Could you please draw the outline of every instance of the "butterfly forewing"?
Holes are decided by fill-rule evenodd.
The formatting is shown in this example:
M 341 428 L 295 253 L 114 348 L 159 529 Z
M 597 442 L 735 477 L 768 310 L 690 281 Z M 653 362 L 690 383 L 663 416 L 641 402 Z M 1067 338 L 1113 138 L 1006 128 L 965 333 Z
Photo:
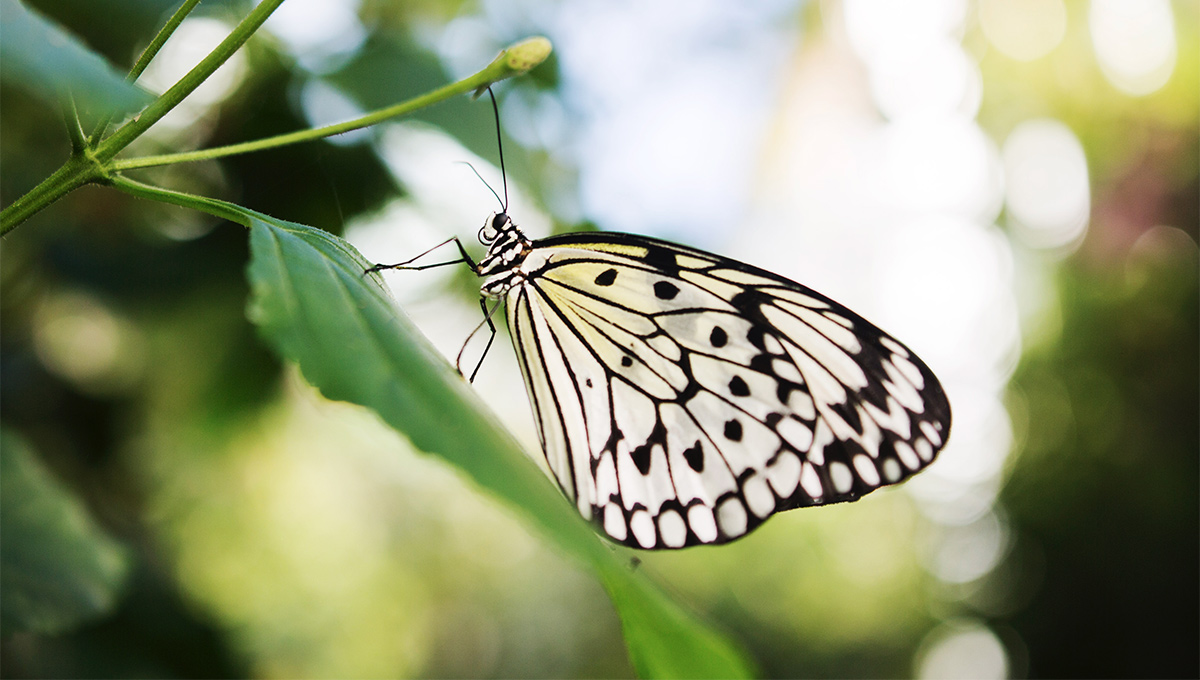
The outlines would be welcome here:
M 950 427 L 949 405 L 933 373 L 905 347 L 849 310 L 810 289 L 773 274 L 724 258 L 648 238 L 604 233 L 555 237 L 534 242 L 522 266 L 523 279 L 506 292 L 509 326 L 529 391 L 549 468 L 567 496 L 612 539 L 638 548 L 670 548 L 726 542 L 743 536 L 778 510 L 852 500 L 881 486 L 899 482 L 927 465 L 944 443 Z

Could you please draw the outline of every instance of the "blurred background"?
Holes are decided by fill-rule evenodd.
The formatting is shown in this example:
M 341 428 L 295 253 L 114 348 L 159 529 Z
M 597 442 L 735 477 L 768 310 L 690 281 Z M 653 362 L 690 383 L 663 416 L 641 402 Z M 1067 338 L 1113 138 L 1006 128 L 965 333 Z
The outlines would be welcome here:
M 1200 655 L 1200 320 L 1197 233 L 1200 222 L 1200 2 L 1154 0 L 997 0 L 685 2 L 288 0 L 252 42 L 136 147 L 138 155 L 226 144 L 347 119 L 473 73 L 510 42 L 539 33 L 554 41 L 554 56 L 530 75 L 498 85 L 513 218 L 532 236 L 591 228 L 659 236 L 735 257 L 795 279 L 848 305 L 910 345 L 941 376 L 955 411 L 951 440 L 938 462 L 911 482 L 853 504 L 782 514 L 746 539 L 725 547 L 639 555 L 642 568 L 752 652 L 767 677 L 1196 677 Z M 326 401 L 261 345 L 245 316 L 247 233 L 231 223 L 93 187 L 77 191 L 5 238 L 0 256 L 0 421 L 115 543 L 123 582 L 111 610 L 55 635 L 14 634 L 0 641 L 4 677 L 630 677 L 618 621 L 601 586 L 443 464 L 425 457 L 363 409 Z M 491 106 L 461 97 L 402 120 L 325 141 L 213 162 L 142 171 L 135 176 L 343 234 L 374 261 L 400 261 L 454 234 L 469 242 L 497 202 L 462 160 L 500 187 Z M 70 151 L 58 114 L 18 89 L 0 85 L 0 188 L 6 205 L 54 170 Z M 125 69 L 175 7 L 165 0 L 29 2 Z M 451 358 L 478 321 L 477 280 L 451 268 L 390 275 L 400 305 Z M 247 11 L 244 3 L 205 2 L 180 28 L 140 82 L 160 93 L 210 50 Z M 541 457 L 518 370 L 507 343 L 497 343 L 475 385 L 535 457 Z

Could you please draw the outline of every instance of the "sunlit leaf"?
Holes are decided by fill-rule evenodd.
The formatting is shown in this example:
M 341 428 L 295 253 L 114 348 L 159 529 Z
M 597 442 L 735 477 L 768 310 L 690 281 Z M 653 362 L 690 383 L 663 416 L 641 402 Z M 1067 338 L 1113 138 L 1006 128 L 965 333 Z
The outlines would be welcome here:
M 95 114 L 134 111 L 149 102 L 152 96 L 129 82 L 104 59 L 60 26 L 27 8 L 17 0 L 0 0 L 0 32 L 4 36 L 0 51 L 0 77 L 19 85 L 55 107 L 63 96 L 69 94 L 80 109 Z
M 454 464 L 479 485 L 501 499 L 564 552 L 592 566 L 607 588 L 620 615 L 633 664 L 644 677 L 748 677 L 751 667 L 736 646 L 698 621 L 643 576 L 629 568 L 622 554 L 601 541 L 481 403 L 469 386 L 396 308 L 376 277 L 362 276 L 368 264 L 349 244 L 324 232 L 235 208 L 245 215 L 251 230 L 252 260 L 248 272 L 253 291 L 250 315 L 265 337 L 285 357 L 297 362 L 308 381 L 330 398 L 369 406 L 391 425 L 406 434 L 416 447 Z
M 0 432 L 0 599 L 0 632 L 7 634 L 23 631 L 50 634 L 60 632 L 110 609 L 116 601 L 127 572 L 127 561 L 121 548 L 96 526 L 81 503 L 53 479 L 32 454 L 23 440 L 6 432 Z

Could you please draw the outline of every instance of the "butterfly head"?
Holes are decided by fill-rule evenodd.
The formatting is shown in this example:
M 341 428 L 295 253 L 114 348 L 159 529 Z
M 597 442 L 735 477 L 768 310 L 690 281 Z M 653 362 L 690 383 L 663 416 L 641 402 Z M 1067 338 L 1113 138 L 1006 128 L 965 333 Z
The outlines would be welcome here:
M 504 235 L 512 233 L 520 234 L 510 217 L 504 211 L 497 213 L 491 213 L 478 233 L 478 238 L 483 245 L 487 246 L 491 246 Z
M 490 253 L 515 248 L 526 251 L 531 247 L 532 243 L 505 212 L 501 211 L 490 215 L 478 232 L 478 238 L 482 244 L 488 247 Z
M 532 243 L 512 221 L 504 211 L 490 215 L 478 234 L 479 239 L 489 250 L 478 266 L 478 273 L 487 278 L 481 290 L 485 296 L 492 297 L 502 294 L 521 280 L 524 275 L 520 270 L 521 265 L 532 248 Z

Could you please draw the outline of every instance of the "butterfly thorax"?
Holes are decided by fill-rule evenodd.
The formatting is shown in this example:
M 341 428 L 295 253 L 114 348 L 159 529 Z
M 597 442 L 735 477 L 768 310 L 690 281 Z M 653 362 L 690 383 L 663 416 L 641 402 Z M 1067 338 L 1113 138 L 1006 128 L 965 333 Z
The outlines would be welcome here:
M 489 297 L 501 297 L 514 287 L 523 284 L 530 273 L 525 266 L 527 255 L 533 250 L 533 244 L 519 229 L 505 213 L 501 212 L 490 216 L 479 234 L 480 241 L 489 247 L 487 253 L 478 266 L 477 273 L 486 279 L 481 286 L 482 295 Z

